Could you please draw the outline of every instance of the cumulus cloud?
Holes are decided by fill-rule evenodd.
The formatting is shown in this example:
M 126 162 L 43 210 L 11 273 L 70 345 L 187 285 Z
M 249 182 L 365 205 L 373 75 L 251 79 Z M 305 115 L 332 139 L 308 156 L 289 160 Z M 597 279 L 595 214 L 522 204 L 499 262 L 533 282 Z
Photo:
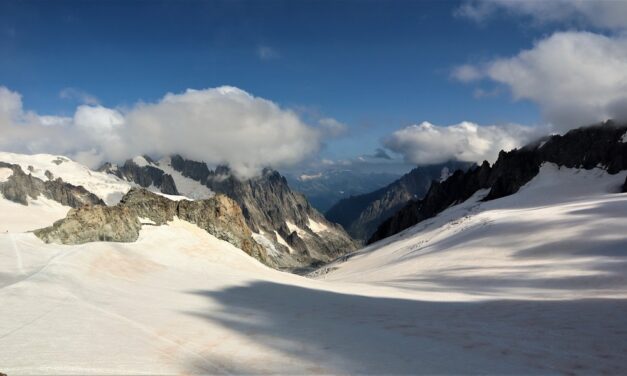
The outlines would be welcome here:
M 500 150 L 510 150 L 524 144 L 539 135 L 540 129 L 516 125 L 496 126 L 480 126 L 474 123 L 467 122 L 446 126 L 439 126 L 426 122 L 416 125 L 412 125 L 396 131 L 391 136 L 384 140 L 384 145 L 389 149 L 402 155 L 406 162 L 421 165 L 441 163 L 451 160 L 478 162 L 485 160 L 494 163 Z
M 627 2 L 623 1 L 599 0 L 555 0 L 547 1 L 525 0 L 470 0 L 462 4 L 456 11 L 456 15 L 468 18 L 478 22 L 482 22 L 489 18 L 502 13 L 518 16 L 527 17 L 538 24 L 557 23 L 574 24 L 612 30 L 627 29 Z
M 210 164 L 227 164 L 241 177 L 249 177 L 259 173 L 264 166 L 279 167 L 292 165 L 317 152 L 328 131 L 320 126 L 314 127 L 304 123 L 295 112 L 283 108 L 268 100 L 254 96 L 242 90 L 232 87 L 224 87 L 202 90 L 189 90 L 179 94 L 168 94 L 155 103 L 139 103 L 124 111 L 94 105 L 80 105 L 72 118 L 41 116 L 23 109 L 20 95 L 0 86 L 0 149 L 22 152 L 44 152 L 68 155 L 93 167 L 104 161 L 120 161 L 135 155 L 144 154 L 159 156 L 177 153 L 196 160 L 202 160 Z
M 478 78 L 486 78 L 505 85 L 510 88 L 513 98 L 531 100 L 539 105 L 545 118 L 561 131 L 609 119 L 625 120 L 627 104 L 627 37 L 623 35 L 617 36 L 608 36 L 586 32 L 559 32 L 539 41 L 530 49 L 522 51 L 514 57 L 496 59 L 473 68 L 480 74 Z

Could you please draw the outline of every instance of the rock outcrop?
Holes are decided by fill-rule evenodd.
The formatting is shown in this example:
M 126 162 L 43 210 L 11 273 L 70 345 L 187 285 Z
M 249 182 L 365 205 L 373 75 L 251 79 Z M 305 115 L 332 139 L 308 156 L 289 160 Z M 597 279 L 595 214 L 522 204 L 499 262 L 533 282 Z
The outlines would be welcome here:
M 473 163 L 451 161 L 441 164 L 417 167 L 397 180 L 382 189 L 366 194 L 349 197 L 338 202 L 325 214 L 326 218 L 343 226 L 353 238 L 365 241 L 376 231 L 379 225 L 410 201 L 422 198 L 427 192 L 432 182 L 445 178 L 457 170 L 466 170 L 471 167 Z
M 342 227 L 325 219 L 323 215 L 313 208 L 302 194 L 292 191 L 289 187 L 286 179 L 275 170 L 265 169 L 261 176 L 242 181 L 234 176 L 227 167 L 221 166 L 206 178 L 206 185 L 215 192 L 225 194 L 237 202 L 241 207 L 248 225 L 255 233 L 274 234 L 283 238 L 284 242 L 279 241 L 271 235 L 270 239 L 276 242 L 274 246 L 283 250 L 284 256 L 282 262 L 295 267 L 330 261 L 339 256 L 356 249 L 356 244 Z M 285 243 L 290 247 L 286 247 L 280 243 Z
M 176 155 L 156 162 L 144 157 L 149 168 L 169 170 L 173 169 L 185 177 L 194 181 L 200 186 L 218 194 L 226 195 L 237 203 L 240 208 L 247 226 L 254 232 L 257 239 L 261 236 L 266 239 L 260 242 L 264 244 L 270 242 L 271 257 L 279 267 L 295 268 L 328 261 L 356 249 L 356 244 L 341 226 L 328 221 L 310 205 L 304 196 L 291 190 L 285 178 L 275 171 L 266 168 L 260 176 L 245 180 L 237 178 L 228 167 L 219 166 L 214 170 L 209 169 L 205 163 L 188 160 L 180 156 Z M 123 174 L 118 167 L 117 172 L 109 166 L 109 172 L 122 174 L 125 179 L 139 183 L 137 174 Z
M 190 201 L 186 200 L 175 201 L 143 189 L 133 188 L 125 195 L 118 205 L 112 207 L 102 206 L 86 206 L 71 210 L 65 218 L 56 222 L 52 226 L 34 231 L 35 235 L 47 242 L 66 244 L 78 244 L 97 241 L 131 242 L 137 240 L 141 226 L 140 218 L 149 219 L 158 225 L 165 224 L 176 217 L 194 224 L 216 237 L 230 243 L 270 266 L 278 266 L 268 257 L 264 248 L 255 242 L 237 203 L 222 194 L 205 200 Z
M 130 242 L 137 240 L 141 226 L 139 219 L 129 208 L 117 205 L 113 207 L 103 206 L 87 206 L 70 210 L 64 219 L 55 222 L 52 226 L 34 231 L 35 235 L 47 243 L 72 244 L 80 244 L 97 241 Z
M 397 233 L 435 215 L 450 206 L 464 201 L 480 189 L 490 189 L 484 200 L 493 200 L 516 193 L 519 189 L 537 175 L 542 163 L 547 162 L 570 168 L 591 169 L 597 167 L 605 168 L 611 175 L 627 168 L 627 144 L 622 141 L 627 129 L 627 125 L 609 121 L 602 124 L 574 129 L 563 135 L 550 136 L 521 148 L 507 152 L 501 151 L 497 160 L 491 167 L 488 162 L 466 172 L 457 171 L 444 182 L 434 182 L 423 199 L 412 201 L 379 226 L 368 242 L 371 243 Z
M 53 180 L 53 175 L 46 170 L 46 175 L 50 180 L 46 181 L 25 173 L 19 165 L 2 162 L 0 162 L 0 168 L 8 168 L 12 170 L 12 173 L 5 182 L 0 182 L 0 193 L 7 199 L 24 205 L 28 205 L 28 198 L 36 199 L 41 195 L 65 205 L 73 208 L 77 208 L 86 205 L 104 205 L 103 201 L 95 195 L 91 193 L 81 186 L 76 186 L 66 182 L 59 178 Z
M 148 157 L 141 157 L 144 164 L 140 165 L 132 159 L 126 160 L 124 164 L 120 166 L 114 165 L 110 163 L 106 163 L 97 170 L 99 171 L 109 173 L 126 180 L 131 181 L 145 188 L 152 187 L 158 188 L 163 193 L 173 195 L 178 195 L 179 193 L 176 187 L 174 180 L 171 175 L 165 173 L 160 169 L 151 164 L 155 163 Z

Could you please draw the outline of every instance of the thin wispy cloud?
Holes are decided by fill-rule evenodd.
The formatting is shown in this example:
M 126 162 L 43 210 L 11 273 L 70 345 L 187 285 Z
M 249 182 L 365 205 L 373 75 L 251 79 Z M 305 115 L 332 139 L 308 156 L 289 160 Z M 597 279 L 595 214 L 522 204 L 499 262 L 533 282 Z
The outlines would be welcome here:
M 83 90 L 71 87 L 67 87 L 62 89 L 59 93 L 59 97 L 63 99 L 75 101 L 84 104 L 92 105 L 96 105 L 100 103 L 99 99 L 93 95 L 90 94 Z
M 373 158 L 390 160 L 392 159 L 388 153 L 383 149 L 381 148 L 377 148 L 375 151 L 374 155 L 373 153 Z
M 618 0 L 614 1 L 608 0 L 573 0 L 529 1 L 521 0 L 517 1 L 511 0 L 467 0 L 455 11 L 455 15 L 479 22 L 485 22 L 501 14 L 528 18 L 534 23 L 542 25 L 550 23 L 593 27 L 610 30 L 616 30 L 627 29 L 627 2 Z
M 265 61 L 278 59 L 282 56 L 281 55 L 278 50 L 272 47 L 265 45 L 258 45 L 256 51 L 257 55 L 260 59 Z

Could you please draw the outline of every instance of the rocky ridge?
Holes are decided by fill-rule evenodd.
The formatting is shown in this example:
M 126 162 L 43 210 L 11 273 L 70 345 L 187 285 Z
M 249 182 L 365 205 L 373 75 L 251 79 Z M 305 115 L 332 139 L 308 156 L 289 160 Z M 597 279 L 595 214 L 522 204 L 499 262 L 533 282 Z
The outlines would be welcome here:
M 591 169 L 597 167 L 605 168 L 610 175 L 627 169 L 627 144 L 623 141 L 627 132 L 627 124 L 619 124 L 613 121 L 608 121 L 604 123 L 572 130 L 565 134 L 547 137 L 521 148 L 507 152 L 501 151 L 496 162 L 492 166 L 485 160 L 481 165 L 466 172 L 457 171 L 444 182 L 434 182 L 423 199 L 411 201 L 394 215 L 380 225 L 367 243 L 371 243 L 395 234 L 439 213 L 450 206 L 463 202 L 480 189 L 490 189 L 484 200 L 493 200 L 513 194 L 538 174 L 541 164 L 547 162 L 570 168 Z M 621 190 L 625 191 L 627 187 L 623 186 Z
M 173 169 L 183 176 L 192 180 L 218 194 L 226 195 L 238 204 L 248 227 L 254 232 L 255 239 L 266 246 L 269 256 L 279 266 L 285 268 L 297 268 L 317 263 L 330 261 L 346 253 L 356 249 L 356 244 L 341 226 L 330 222 L 309 204 L 304 196 L 290 189 L 285 178 L 275 171 L 266 168 L 260 176 L 245 180 L 237 178 L 227 166 L 219 166 L 212 171 L 205 163 L 185 159 L 177 155 L 157 162 L 147 159 L 149 166 L 158 169 Z M 145 179 L 133 174 L 121 174 L 127 180 L 135 182 Z
M 279 266 L 268 257 L 265 249 L 254 240 L 237 203 L 223 195 L 217 195 L 209 199 L 192 201 L 184 200 L 174 201 L 144 189 L 132 188 L 116 206 L 89 205 L 70 210 L 66 217 L 56 222 L 52 226 L 33 232 L 46 243 L 77 244 L 98 241 L 131 242 L 137 240 L 143 221 L 147 219 L 156 225 L 163 225 L 177 217 L 196 225 L 219 239 L 227 241 L 252 256 L 272 267 Z
M 450 161 L 440 164 L 417 167 L 397 180 L 383 188 L 370 193 L 354 196 L 341 200 L 325 213 L 326 218 L 343 226 L 353 238 L 365 241 L 376 231 L 379 225 L 410 201 L 422 198 L 427 192 L 433 181 L 445 178 L 458 169 L 465 170 L 471 167 L 473 163 Z
M 0 162 L 0 168 L 7 168 L 12 170 L 12 174 L 4 181 L 0 182 L 0 193 L 7 199 L 23 205 L 28 205 L 28 199 L 36 199 L 41 195 L 69 207 L 76 208 L 86 205 L 104 205 L 104 202 L 98 197 L 91 193 L 81 186 L 76 186 L 69 183 L 65 182 L 60 178 L 55 179 L 53 175 L 50 171 L 46 171 L 45 175 L 49 180 L 45 181 L 30 174 L 25 173 L 19 165 L 4 162 Z
M 108 173 L 116 176 L 122 179 L 133 182 L 144 188 L 154 187 L 159 189 L 161 193 L 172 195 L 179 195 L 179 194 L 172 176 L 157 168 L 153 164 L 155 163 L 149 157 L 143 156 L 138 158 L 142 161 L 142 165 L 138 164 L 135 160 L 131 159 L 126 160 L 124 164 L 120 166 L 109 163 L 105 163 L 98 171 Z

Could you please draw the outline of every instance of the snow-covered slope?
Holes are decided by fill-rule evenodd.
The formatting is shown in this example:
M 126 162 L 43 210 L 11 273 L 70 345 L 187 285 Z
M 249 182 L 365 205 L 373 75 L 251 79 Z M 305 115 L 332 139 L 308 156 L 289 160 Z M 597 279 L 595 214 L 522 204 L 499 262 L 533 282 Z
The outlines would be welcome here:
M 47 154 L 36 154 L 32 155 L 0 152 L 0 161 L 19 165 L 26 173 L 30 173 L 34 176 L 45 181 L 47 180 L 46 171 L 51 171 L 53 178 L 61 178 L 66 182 L 78 186 L 80 185 L 103 200 L 108 205 L 115 205 L 132 186 L 132 185 L 112 175 L 91 170 L 85 166 L 66 157 Z
M 165 157 L 153 165 L 160 169 L 165 173 L 171 175 L 180 194 L 191 199 L 203 199 L 211 197 L 215 194 L 207 186 L 202 184 L 199 182 L 184 176 L 178 171 L 171 166 L 171 157 Z
M 69 206 L 64 206 L 57 202 L 42 196 L 35 200 L 28 199 L 29 206 L 26 206 L 4 199 L 0 193 L 0 233 L 16 233 L 30 231 L 48 226 L 56 221 L 65 217 L 70 208 Z
M 510 374 L 624 374 L 627 370 L 627 321 L 626 257 L 627 194 L 612 193 L 626 173 L 610 176 L 601 170 L 577 171 L 545 165 L 539 175 L 514 196 L 479 204 L 480 195 L 388 240 L 375 244 L 332 266 L 316 280 L 271 270 L 225 242 L 188 223 L 176 220 L 165 226 L 144 226 L 136 243 L 91 243 L 78 246 L 46 245 L 29 233 L 0 233 L 0 371 L 10 374 L 67 374 L 292 373 L 457 374 L 467 373 Z
M 437 300 L 542 299 L 627 298 L 627 204 L 627 194 L 618 193 L 627 172 L 611 175 L 600 169 L 586 170 L 559 168 L 552 164 L 544 164 L 538 175 L 515 195 L 487 202 L 479 202 L 488 190 L 478 191 L 471 199 L 392 237 L 376 243 L 351 255 L 346 262 L 338 262 L 320 271 L 320 277 L 330 281 L 345 281 L 383 285 L 419 292 L 425 298 Z

